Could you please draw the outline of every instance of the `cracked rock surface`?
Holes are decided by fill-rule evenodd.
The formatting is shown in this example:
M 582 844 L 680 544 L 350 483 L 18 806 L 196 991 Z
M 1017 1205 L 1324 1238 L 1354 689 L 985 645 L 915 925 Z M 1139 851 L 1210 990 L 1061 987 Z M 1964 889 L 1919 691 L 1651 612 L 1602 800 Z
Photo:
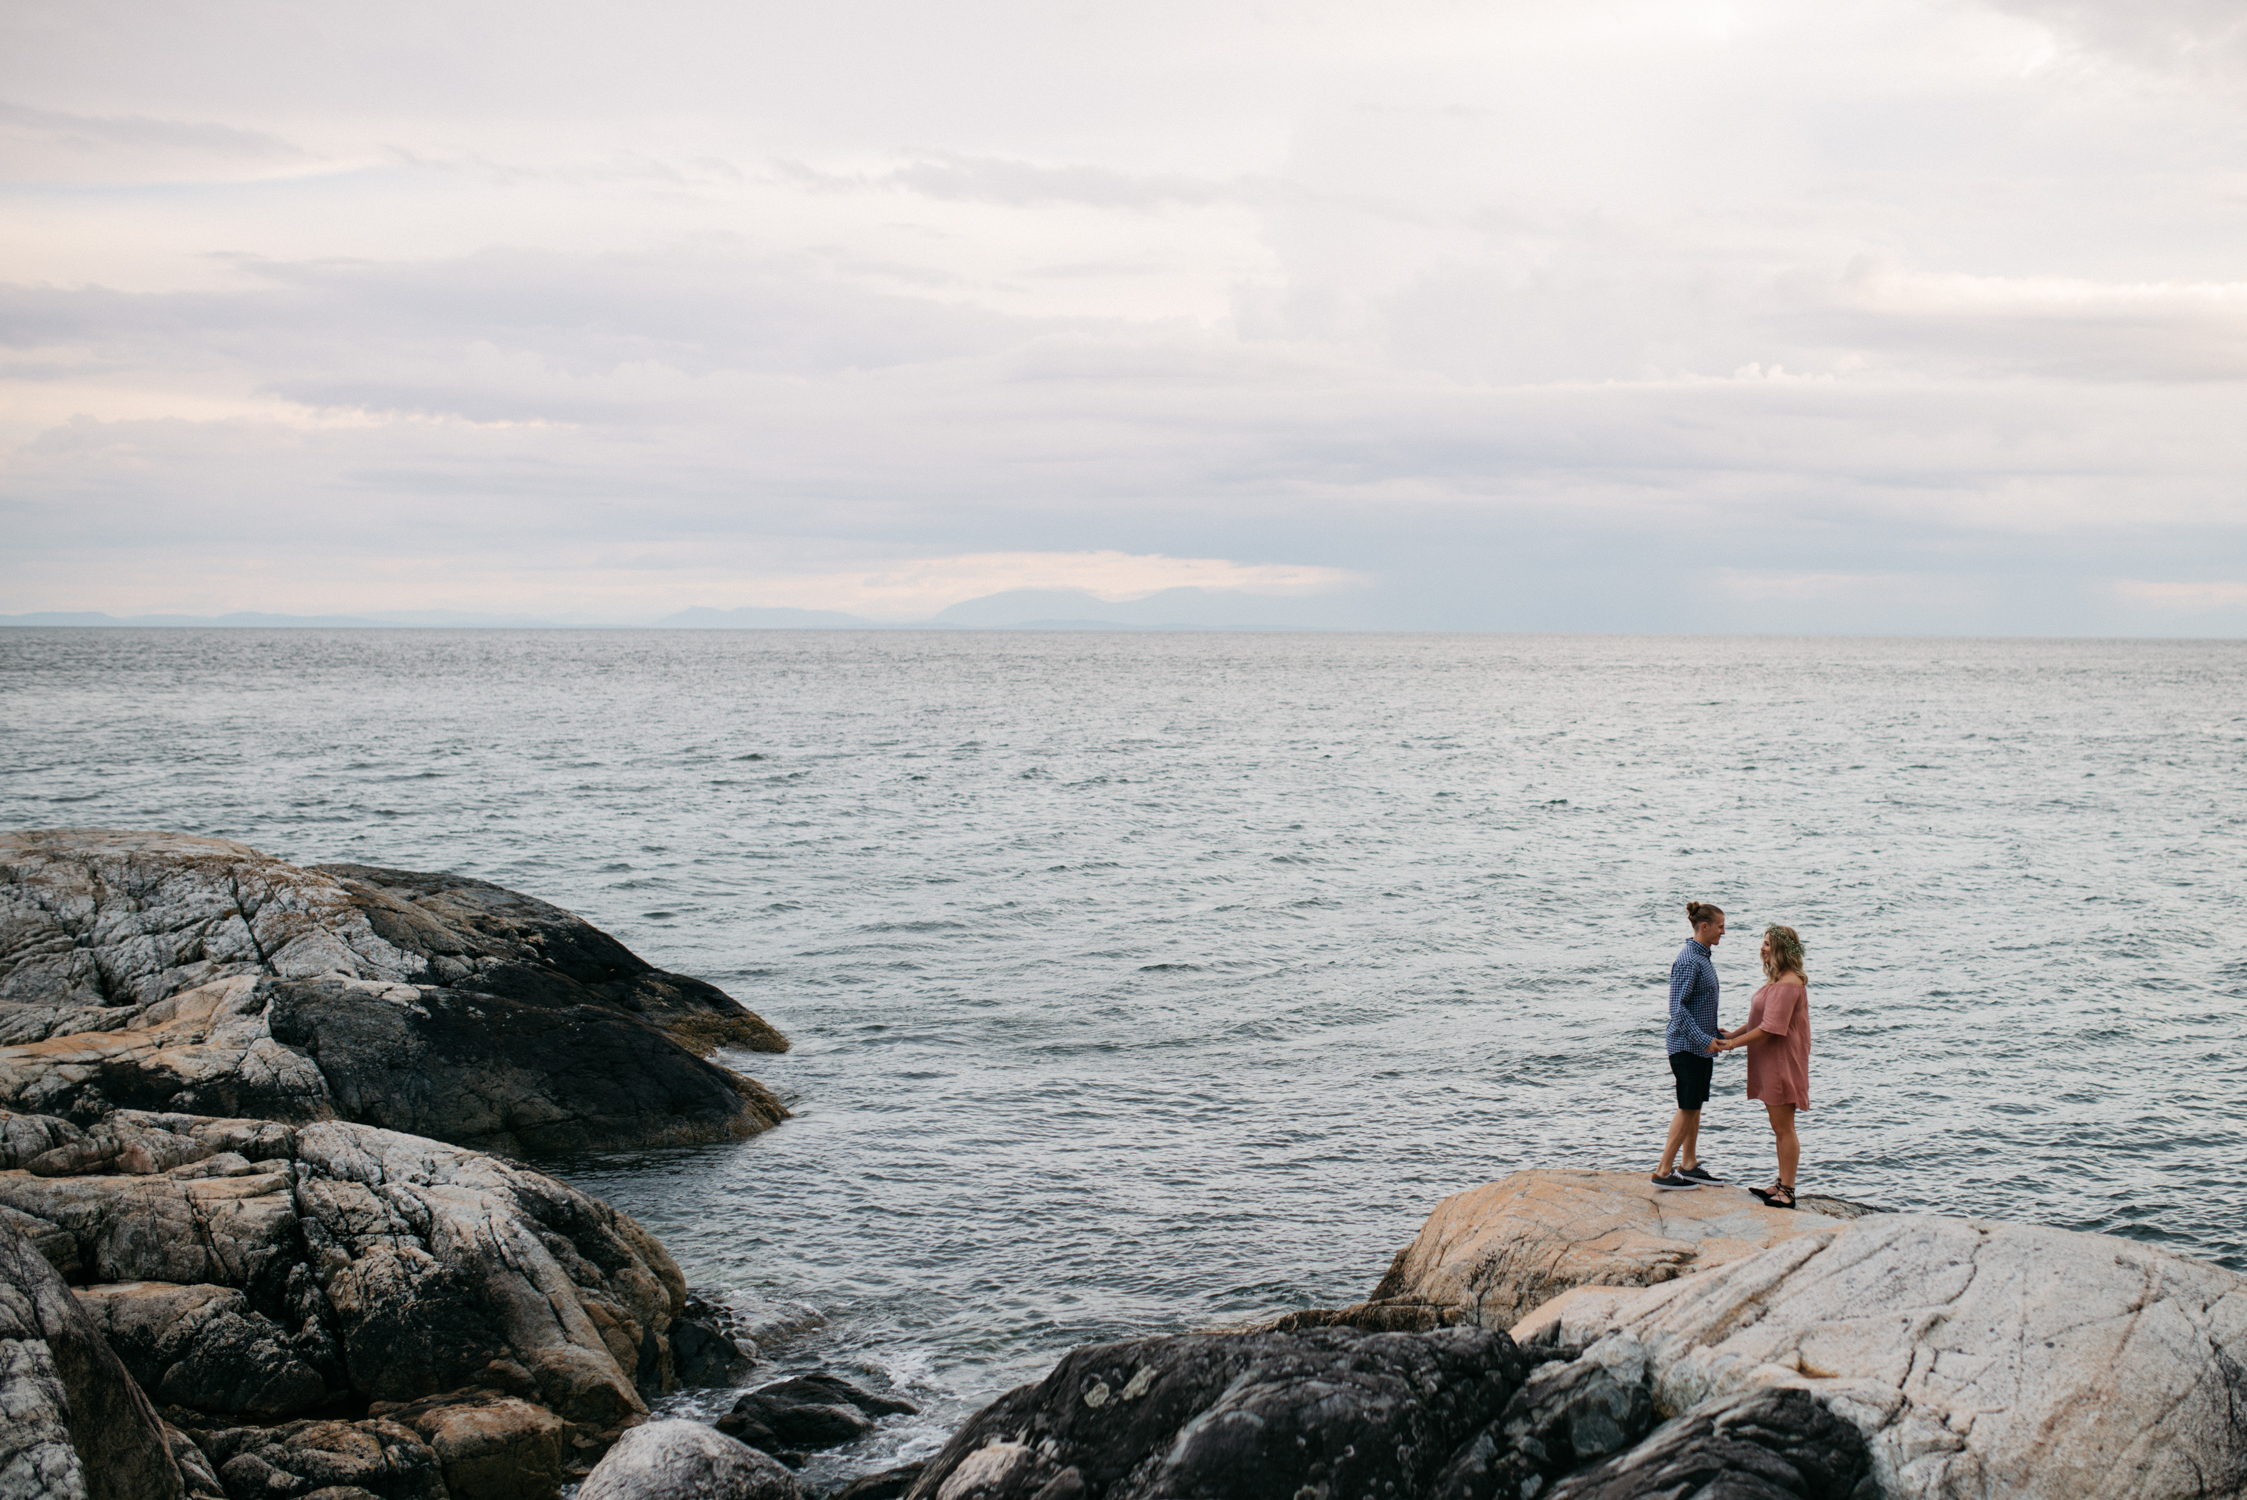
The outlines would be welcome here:
M 0 1495 L 77 1500 L 176 1500 L 184 1494 L 182 1477 L 157 1414 L 52 1266 L 20 1233 L 0 1223 Z
M 650 967 L 614 939 L 556 907 L 482 881 L 353 865 L 296 867 L 230 841 L 162 833 L 65 830 L 0 835 L 0 1105 L 89 1123 L 120 1107 L 305 1122 L 345 1118 L 509 1154 L 708 1141 L 754 1134 L 786 1116 L 769 1090 L 705 1058 L 717 1046 L 784 1051 L 781 1034 L 712 985 Z
M 1865 1436 L 1879 1492 L 1898 1500 L 1964 1500 L 1999 1495 L 2019 1500 L 2176 1500 L 2247 1492 L 2247 1279 L 2226 1269 L 2121 1238 L 2041 1227 L 1919 1215 L 1884 1215 L 1790 1239 L 1764 1252 L 1564 1320 L 1568 1337 L 1603 1334 L 1644 1351 L 1658 1403 L 1678 1411 L 1760 1390 L 1794 1388 L 1813 1394 Z
M 645 1397 L 674 1387 L 669 1334 L 686 1301 L 682 1277 L 666 1251 L 630 1217 L 529 1168 L 428 1140 L 341 1122 L 292 1127 L 265 1121 L 119 1112 L 91 1133 L 59 1120 L 0 1115 L 0 1197 L 15 1224 L 33 1222 L 90 1284 L 77 1293 L 86 1328 L 104 1330 L 141 1386 L 221 1433 L 231 1421 L 285 1417 L 343 1397 L 409 1404 L 472 1388 L 480 1397 L 394 1414 L 391 1423 L 462 1470 L 577 1465 L 646 1413 Z M 77 1175 L 43 1175 L 58 1151 L 97 1168 Z M 479 1481 L 453 1498 L 514 1493 Z M 0 1227 L 27 1254 L 39 1254 L 34 1240 Z

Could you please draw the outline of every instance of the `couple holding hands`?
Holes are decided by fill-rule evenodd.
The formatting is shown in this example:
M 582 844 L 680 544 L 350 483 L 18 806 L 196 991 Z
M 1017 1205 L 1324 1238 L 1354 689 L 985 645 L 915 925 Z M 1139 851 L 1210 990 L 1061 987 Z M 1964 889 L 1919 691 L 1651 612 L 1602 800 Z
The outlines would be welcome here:
M 1697 1153 L 1700 1112 L 1709 1095 L 1715 1055 L 1741 1048 L 1747 1052 L 1747 1098 L 1763 1102 L 1775 1137 L 1778 1171 L 1771 1188 L 1749 1190 L 1769 1207 L 1795 1208 L 1794 1182 L 1799 1155 L 1795 1111 L 1808 1107 L 1808 1064 L 1811 1042 L 1803 948 L 1793 928 L 1773 925 L 1766 929 L 1760 954 L 1767 983 L 1753 993 L 1745 1025 L 1728 1032 L 1718 1027 L 1719 984 L 1712 953 L 1725 934 L 1725 913 L 1714 906 L 1689 901 L 1686 910 L 1694 935 L 1679 952 L 1671 970 L 1666 1041 L 1678 1104 L 1653 1182 L 1658 1189 L 1683 1190 L 1722 1183 L 1700 1163 Z

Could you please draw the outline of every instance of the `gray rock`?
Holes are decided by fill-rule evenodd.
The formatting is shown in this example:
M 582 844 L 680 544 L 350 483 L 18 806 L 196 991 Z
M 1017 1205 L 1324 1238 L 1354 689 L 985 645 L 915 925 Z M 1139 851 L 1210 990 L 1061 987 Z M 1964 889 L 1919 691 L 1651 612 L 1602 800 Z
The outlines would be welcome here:
M 1425 1496 L 1458 1450 L 1497 1419 L 1524 1380 L 1524 1362 L 1506 1334 L 1470 1327 L 1406 1335 L 1328 1328 L 1296 1333 L 1192 1335 L 1087 1347 L 1071 1352 L 1042 1383 L 1013 1391 L 969 1421 L 911 1485 L 914 1500 L 1028 1500 L 1081 1494 L 1103 1500 L 1222 1495 L 1232 1500 L 1292 1500 L 1297 1494 Z
M 702 1424 L 683 1420 L 649 1422 L 626 1433 L 582 1484 L 578 1500 L 723 1500 L 798 1500 L 801 1492 L 790 1472 L 773 1459 Z
M 127 1282 L 82 1289 L 78 1298 L 133 1377 L 159 1401 L 215 1414 L 283 1418 L 317 1405 L 329 1393 L 323 1376 L 299 1355 L 281 1326 L 249 1309 L 243 1292 L 215 1285 Z
M 187 1500 L 226 1500 L 224 1489 L 207 1457 L 189 1435 L 167 1421 L 162 1426 L 169 1449 L 182 1474 Z
M 1668 1424 L 1634 1449 L 1565 1479 L 1547 1493 L 1546 1500 L 1676 1500 L 1680 1497 L 1704 1497 L 1708 1500 L 1880 1500 L 1867 1447 L 1854 1425 L 1829 1411 L 1824 1403 L 1800 1388 L 1748 1392 L 1712 1403 Z
M 630 1217 L 537 1172 L 489 1156 L 369 1127 L 332 1123 L 290 1128 L 253 1121 L 120 1114 L 113 1129 L 161 1129 L 213 1148 L 214 1155 L 168 1173 L 47 1178 L 0 1172 L 0 1204 L 66 1232 L 96 1282 L 174 1283 L 169 1289 L 89 1288 L 154 1387 L 179 1404 L 218 1414 L 289 1406 L 312 1388 L 302 1370 L 377 1401 L 407 1401 L 505 1381 L 597 1440 L 645 1414 L 642 1386 L 651 1394 L 672 1387 L 669 1326 L 685 1302 L 683 1280 L 667 1252 Z M 185 1357 L 173 1322 L 191 1315 L 229 1336 Z M 229 1153 L 260 1169 L 248 1175 L 194 1175 Z M 172 1376 L 175 1365 L 226 1358 L 196 1381 Z
M 783 1379 L 742 1396 L 717 1424 L 718 1431 L 776 1456 L 801 1454 L 850 1443 L 872 1431 L 879 1416 L 914 1413 L 919 1409 L 911 1402 L 870 1392 L 842 1378 L 822 1372 Z
M 68 830 L 0 835 L 0 1105 L 89 1124 L 120 1108 L 307 1122 L 346 1117 L 509 1154 L 738 1138 L 774 1125 L 787 1113 L 764 1087 L 702 1058 L 718 1045 L 784 1051 L 786 1039 L 713 986 L 652 968 L 611 938 L 559 909 L 481 881 L 355 866 L 297 868 L 236 843 L 180 835 Z M 68 1139 L 26 1156 L 21 1144 L 0 1143 L 26 1163 L 46 1152 L 55 1175 L 176 1166 L 151 1142 L 143 1165 L 103 1166 L 118 1155 L 101 1140 Z
M 0 1223 L 0 1494 L 66 1500 L 178 1500 L 185 1485 L 158 1415 L 45 1257 L 12 1227 Z

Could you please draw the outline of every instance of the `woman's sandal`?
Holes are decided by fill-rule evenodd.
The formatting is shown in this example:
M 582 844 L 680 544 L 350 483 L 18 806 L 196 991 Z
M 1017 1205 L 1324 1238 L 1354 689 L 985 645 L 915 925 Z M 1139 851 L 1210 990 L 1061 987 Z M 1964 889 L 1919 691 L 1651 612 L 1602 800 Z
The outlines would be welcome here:
M 1794 1210 L 1797 1206 L 1792 1190 L 1788 1185 L 1775 1181 L 1770 1189 L 1750 1189 L 1751 1193 L 1767 1206 L 1787 1210 Z

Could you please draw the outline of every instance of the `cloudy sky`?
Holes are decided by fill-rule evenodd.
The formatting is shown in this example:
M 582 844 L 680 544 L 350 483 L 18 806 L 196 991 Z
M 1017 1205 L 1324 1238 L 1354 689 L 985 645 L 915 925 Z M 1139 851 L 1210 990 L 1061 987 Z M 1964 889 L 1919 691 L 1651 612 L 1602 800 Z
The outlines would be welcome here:
M 15 0 L 1 13 L 0 612 L 491 610 L 633 620 L 695 605 L 820 607 L 900 620 L 1007 588 L 1084 589 L 1116 601 L 1174 587 L 1248 591 L 1306 623 L 1384 628 L 2247 634 L 2247 19 L 2235 0 L 1635 0 L 1325 3 L 825 0 L 817 5 Z

